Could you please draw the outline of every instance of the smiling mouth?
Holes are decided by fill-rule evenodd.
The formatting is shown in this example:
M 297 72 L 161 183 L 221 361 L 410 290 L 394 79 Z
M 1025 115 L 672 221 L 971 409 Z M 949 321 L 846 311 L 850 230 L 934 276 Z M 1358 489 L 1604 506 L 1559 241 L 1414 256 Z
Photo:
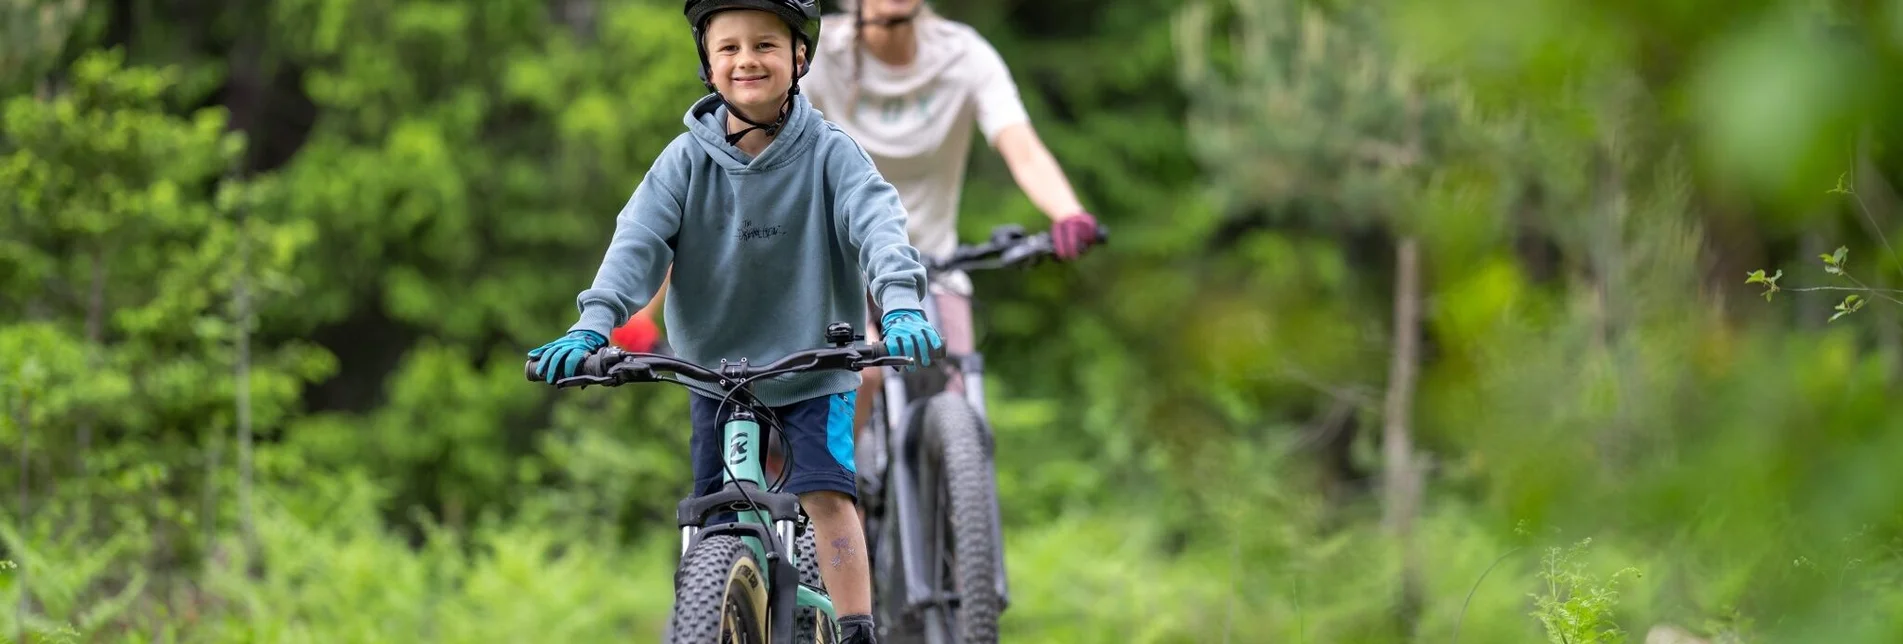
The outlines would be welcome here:
M 748 77 L 736 77 L 732 80 L 737 83 L 748 83 L 766 80 L 767 76 L 763 75 L 762 76 Z

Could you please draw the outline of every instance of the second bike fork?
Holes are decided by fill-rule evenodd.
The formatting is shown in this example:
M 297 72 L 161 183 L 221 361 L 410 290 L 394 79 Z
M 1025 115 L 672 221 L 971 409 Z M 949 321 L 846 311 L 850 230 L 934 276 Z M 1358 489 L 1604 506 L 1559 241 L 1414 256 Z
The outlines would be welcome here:
M 928 555 L 934 549 L 921 542 L 923 535 L 916 534 L 920 525 L 915 499 L 919 493 L 916 467 L 905 455 L 918 453 L 911 444 L 920 438 L 914 435 L 907 417 L 912 405 L 901 373 L 891 373 L 883 382 L 887 433 L 876 453 L 886 460 L 876 471 L 884 471 L 895 501 L 887 510 L 896 513 L 898 548 L 908 611 L 926 604 L 942 604 L 943 597 L 936 596 L 926 582 L 925 567 L 932 564 Z M 984 394 L 984 366 L 982 354 L 975 351 L 967 354 L 946 355 L 946 359 L 957 367 L 962 377 L 964 397 L 977 417 L 988 460 L 993 462 L 994 440 L 989 424 Z M 1002 612 L 1010 603 L 1005 564 L 1001 509 L 994 486 L 989 510 L 993 545 L 996 549 L 994 581 Z M 935 298 L 927 297 L 924 302 L 928 319 L 938 319 Z

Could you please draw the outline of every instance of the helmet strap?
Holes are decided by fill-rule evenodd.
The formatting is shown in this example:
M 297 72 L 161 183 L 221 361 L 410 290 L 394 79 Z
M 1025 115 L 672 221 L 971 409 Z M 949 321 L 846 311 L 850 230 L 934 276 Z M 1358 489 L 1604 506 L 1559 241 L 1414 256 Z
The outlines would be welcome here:
M 755 130 L 763 131 L 768 137 L 773 137 L 783 128 L 790 114 L 793 97 L 797 92 L 797 83 L 795 83 L 780 108 L 778 117 L 770 124 L 757 122 L 751 119 L 725 99 L 724 95 L 716 94 L 727 107 L 730 114 L 750 126 L 735 132 L 730 132 L 725 135 L 726 142 L 730 145 L 737 146 L 738 142 L 749 133 Z

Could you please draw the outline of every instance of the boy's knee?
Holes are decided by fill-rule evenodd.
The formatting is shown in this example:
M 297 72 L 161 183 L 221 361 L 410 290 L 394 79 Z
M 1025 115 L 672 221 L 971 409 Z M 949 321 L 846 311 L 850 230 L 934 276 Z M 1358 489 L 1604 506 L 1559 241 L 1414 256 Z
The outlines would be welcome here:
M 800 501 L 807 514 L 816 522 L 827 523 L 847 517 L 857 518 L 857 514 L 853 500 L 848 495 L 835 491 L 823 490 L 800 494 Z

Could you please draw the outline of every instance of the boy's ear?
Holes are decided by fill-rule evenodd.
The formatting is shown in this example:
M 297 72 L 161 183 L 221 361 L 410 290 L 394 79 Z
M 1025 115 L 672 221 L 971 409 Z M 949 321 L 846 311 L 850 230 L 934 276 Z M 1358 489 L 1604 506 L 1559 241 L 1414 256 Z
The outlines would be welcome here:
M 803 69 L 808 65 L 807 47 L 804 42 L 797 42 L 796 47 L 796 67 L 795 72 L 797 73 Z

